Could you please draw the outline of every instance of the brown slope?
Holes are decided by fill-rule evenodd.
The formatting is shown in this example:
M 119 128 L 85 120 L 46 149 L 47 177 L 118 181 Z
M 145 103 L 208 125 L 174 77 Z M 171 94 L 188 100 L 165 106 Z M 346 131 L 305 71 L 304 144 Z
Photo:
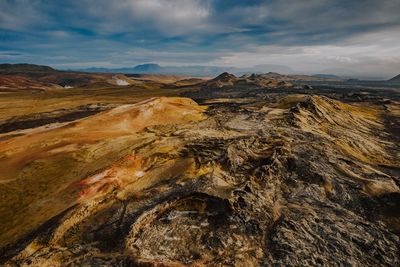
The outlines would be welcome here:
M 38 81 L 27 78 L 22 76 L 14 75 L 0 75 L 0 89 L 45 89 L 53 86 L 51 84 Z
M 398 177 L 385 169 L 398 166 L 395 155 L 389 154 L 389 148 L 396 146 L 389 138 L 383 119 L 386 110 L 379 105 L 363 104 L 347 104 L 324 97 L 304 95 L 270 95 L 270 99 L 225 99 L 209 107 L 206 119 L 198 123 L 149 127 L 140 137 L 122 145 L 122 140 L 108 139 L 112 143 L 97 147 L 93 154 L 129 147 L 117 159 L 109 157 L 103 168 L 99 168 L 101 160 L 97 158 L 94 163 L 85 162 L 87 173 L 81 176 L 78 190 L 75 183 L 66 189 L 75 188 L 76 206 L 58 216 L 13 249 L 6 250 L 14 256 L 8 263 L 16 265 L 112 265 L 133 266 L 137 265 L 196 266 L 228 265 L 232 266 L 297 265 L 353 265 L 374 266 L 378 265 L 397 266 L 399 262 L 399 239 L 395 231 L 399 225 L 398 207 L 399 189 L 396 183 Z M 36 179 L 50 170 L 45 167 L 56 166 L 41 162 L 36 167 Z M 58 179 L 67 171 L 77 176 L 75 162 L 58 172 Z M 81 162 L 91 153 L 79 153 Z
M 60 127 L 50 129 L 40 128 L 24 135 L 0 142 L 0 165 L 3 170 L 0 175 L 0 212 L 2 216 L 0 220 L 0 242 L 1 246 L 24 235 L 55 215 L 76 204 L 82 187 L 75 183 L 92 171 L 103 168 L 124 155 L 124 151 L 131 146 L 139 144 L 151 136 L 141 136 L 140 132 L 145 128 L 154 125 L 179 124 L 201 120 L 203 109 L 190 99 L 178 98 L 153 98 L 137 104 L 124 105 L 79 121 L 73 122 Z

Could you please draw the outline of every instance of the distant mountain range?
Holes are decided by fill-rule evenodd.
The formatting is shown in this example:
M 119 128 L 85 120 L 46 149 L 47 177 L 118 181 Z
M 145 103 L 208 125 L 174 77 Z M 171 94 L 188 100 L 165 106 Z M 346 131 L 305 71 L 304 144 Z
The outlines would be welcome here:
M 311 76 L 318 78 L 334 79 L 340 79 L 340 77 L 336 75 L 330 74 L 316 74 Z
M 114 68 L 116 69 L 108 68 L 92 68 L 80 69 L 79 71 L 91 72 L 106 73 L 116 73 L 139 74 L 160 74 L 177 75 L 200 76 L 215 76 L 220 74 L 224 72 L 228 72 L 237 75 L 241 75 L 249 73 L 257 73 L 276 72 L 288 74 L 294 73 L 292 69 L 286 66 L 280 65 L 265 64 L 247 68 L 226 67 L 210 66 L 161 66 L 157 64 L 142 64 L 131 68 Z
M 238 76 L 255 73 L 256 74 L 263 74 L 273 72 L 288 75 L 297 74 L 294 70 L 289 67 L 283 65 L 265 64 L 246 68 L 211 66 L 203 66 L 199 65 L 195 66 L 162 66 L 153 63 L 137 65 L 133 67 L 113 68 L 99 68 L 95 67 L 91 68 L 68 70 L 60 70 L 47 66 L 23 63 L 18 64 L 0 64 L 0 74 L 29 74 L 35 77 L 50 73 L 65 72 L 111 73 L 140 74 L 154 74 L 177 75 L 187 76 L 210 77 L 214 77 L 224 72 L 228 72 Z M 384 79 L 378 77 L 374 78 L 372 77 L 366 78 L 356 74 L 352 75 L 349 71 L 348 75 L 334 75 L 329 73 L 336 73 L 332 68 L 331 72 L 323 69 L 323 73 L 311 75 L 311 77 L 323 79 L 337 79 L 341 80 L 346 79 L 353 79 L 355 76 L 362 80 L 366 79 L 367 80 L 384 81 Z M 394 83 L 400 83 L 400 74 L 386 81 Z

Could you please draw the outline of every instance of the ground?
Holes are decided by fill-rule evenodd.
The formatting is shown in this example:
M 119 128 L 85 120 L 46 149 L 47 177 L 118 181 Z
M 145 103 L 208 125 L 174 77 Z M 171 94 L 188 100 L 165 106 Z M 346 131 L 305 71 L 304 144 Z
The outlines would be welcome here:
M 337 82 L 322 82 L 304 86 L 304 82 L 269 80 L 260 76 L 240 79 L 223 74 L 222 79 L 207 81 L 184 77 L 144 77 L 134 81 L 122 75 L 117 78 L 129 80 L 130 85 L 121 86 L 111 83 L 95 83 L 67 89 L 55 86 L 39 89 L 6 88 L 1 94 L 0 177 L 0 233 L 1 263 L 7 266 L 99 266 L 188 266 L 342 265 L 399 266 L 400 233 L 399 120 L 400 116 L 399 91 L 395 86 L 354 86 Z

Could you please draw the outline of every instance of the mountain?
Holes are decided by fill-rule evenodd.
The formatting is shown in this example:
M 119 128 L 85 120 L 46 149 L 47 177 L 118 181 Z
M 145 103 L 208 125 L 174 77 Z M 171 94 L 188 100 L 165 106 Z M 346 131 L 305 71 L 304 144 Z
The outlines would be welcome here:
M 299 75 L 297 74 L 287 75 L 274 72 L 269 72 L 267 73 L 256 74 L 246 75 L 241 76 L 244 77 L 256 77 L 259 79 L 269 79 L 289 82 L 292 81 L 300 81 L 304 82 L 309 81 L 338 81 L 342 79 L 338 78 L 334 78 L 322 77 L 306 75 Z
M 133 67 L 115 68 L 91 68 L 79 69 L 78 71 L 88 72 L 103 73 L 115 73 L 138 74 L 156 74 L 175 75 L 198 76 L 208 77 L 211 76 L 215 76 L 225 71 L 232 72 L 238 69 L 229 67 L 227 68 L 223 67 L 207 66 L 161 66 L 157 64 L 149 63 L 137 65 Z
M 316 74 L 312 75 L 313 77 L 322 78 L 329 78 L 336 79 L 340 79 L 340 77 L 336 75 L 330 74 Z
M 229 87 L 242 88 L 242 89 L 255 88 L 274 88 L 278 87 L 283 88 L 288 88 L 292 86 L 290 82 L 280 79 L 281 77 L 285 77 L 284 75 L 276 74 L 276 78 L 267 76 L 269 74 L 248 74 L 237 77 L 235 75 L 225 72 L 215 78 L 208 81 L 203 85 L 203 88 L 210 89 Z
M 75 87 L 97 82 L 105 82 L 113 76 L 112 74 L 104 75 L 100 75 L 92 73 L 81 73 L 74 71 L 60 71 L 48 66 L 29 64 L 0 64 L 0 85 L 10 88 L 17 88 L 23 85 L 28 88 L 55 86 Z
M 161 66 L 157 64 L 151 63 L 147 63 L 131 67 L 117 68 L 113 69 L 105 68 L 92 68 L 80 69 L 79 71 L 89 72 L 104 73 L 116 73 L 139 74 L 162 74 L 175 75 L 200 76 L 207 77 L 219 75 L 220 73 L 227 72 L 232 73 L 236 75 L 240 75 L 252 73 L 263 73 L 270 72 L 289 73 L 293 73 L 293 70 L 287 66 L 270 64 L 257 65 L 252 67 L 244 68 L 231 67 L 211 66 L 204 66 L 200 65 L 190 66 Z
M 238 78 L 234 75 L 227 72 L 224 72 L 215 78 L 210 80 L 205 83 L 205 86 L 209 88 L 219 88 L 223 87 L 232 86 L 238 81 Z
M 156 73 L 162 71 L 162 67 L 160 65 L 156 64 L 140 64 L 142 65 L 138 65 L 133 68 L 132 71 L 136 73 Z
M 211 80 L 216 81 L 227 82 L 229 83 L 234 81 L 238 79 L 236 76 L 230 73 L 226 72 L 225 72 L 221 74 L 220 75 L 213 79 Z
M 395 83 L 400 82 L 400 74 L 390 79 L 389 82 L 397 82 Z
M 268 78 L 282 78 L 284 75 L 286 79 L 295 80 L 333 80 L 331 79 L 338 80 L 341 78 L 332 74 L 317 74 L 312 76 L 306 75 L 295 75 L 295 71 L 288 66 L 273 64 L 263 64 L 250 67 L 232 67 L 210 66 L 195 65 L 193 66 L 162 66 L 152 63 L 145 63 L 147 64 L 142 64 L 131 67 L 117 68 L 113 69 L 105 68 L 91 68 L 81 69 L 78 71 L 101 73 L 115 73 L 138 74 L 154 74 L 179 75 L 205 77 L 214 77 L 224 72 L 231 73 L 237 76 L 256 74 L 263 74 L 267 73 L 269 74 Z
M 14 74 L 24 72 L 54 72 L 58 71 L 48 66 L 39 65 L 22 63 L 20 64 L 0 64 L 0 73 L 3 74 Z

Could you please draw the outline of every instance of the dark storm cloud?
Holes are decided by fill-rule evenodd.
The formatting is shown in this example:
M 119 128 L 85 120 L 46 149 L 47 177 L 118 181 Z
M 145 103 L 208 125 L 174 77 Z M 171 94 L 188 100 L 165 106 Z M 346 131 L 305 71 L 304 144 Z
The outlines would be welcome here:
M 380 42 L 379 38 L 400 35 L 400 0 L 361 0 L 357 1 L 331 0 L 276 0 L 266 1 L 246 0 L 242 1 L 222 0 L 123 0 L 116 1 L 104 0 L 73 0 L 69 1 L 31 0 L 2 0 L 0 4 L 0 50 L 17 54 L 11 55 L 0 53 L 0 61 L 26 61 L 31 60 L 36 63 L 69 66 L 99 65 L 103 64 L 110 65 L 133 64 L 152 61 L 188 64 L 192 63 L 251 64 L 238 57 L 247 53 L 264 55 L 272 51 L 280 50 L 274 54 L 286 54 L 294 49 L 300 53 L 307 54 L 311 47 L 329 47 L 335 46 L 342 47 L 349 46 L 350 50 L 356 51 L 359 46 L 373 45 Z M 347 59 L 355 61 L 365 58 L 360 55 L 342 55 L 343 50 L 328 50 L 332 58 L 342 59 L 343 65 Z M 385 41 L 381 48 L 397 52 L 395 43 Z M 392 65 L 397 59 L 389 58 Z M 265 60 L 272 60 L 266 56 Z

